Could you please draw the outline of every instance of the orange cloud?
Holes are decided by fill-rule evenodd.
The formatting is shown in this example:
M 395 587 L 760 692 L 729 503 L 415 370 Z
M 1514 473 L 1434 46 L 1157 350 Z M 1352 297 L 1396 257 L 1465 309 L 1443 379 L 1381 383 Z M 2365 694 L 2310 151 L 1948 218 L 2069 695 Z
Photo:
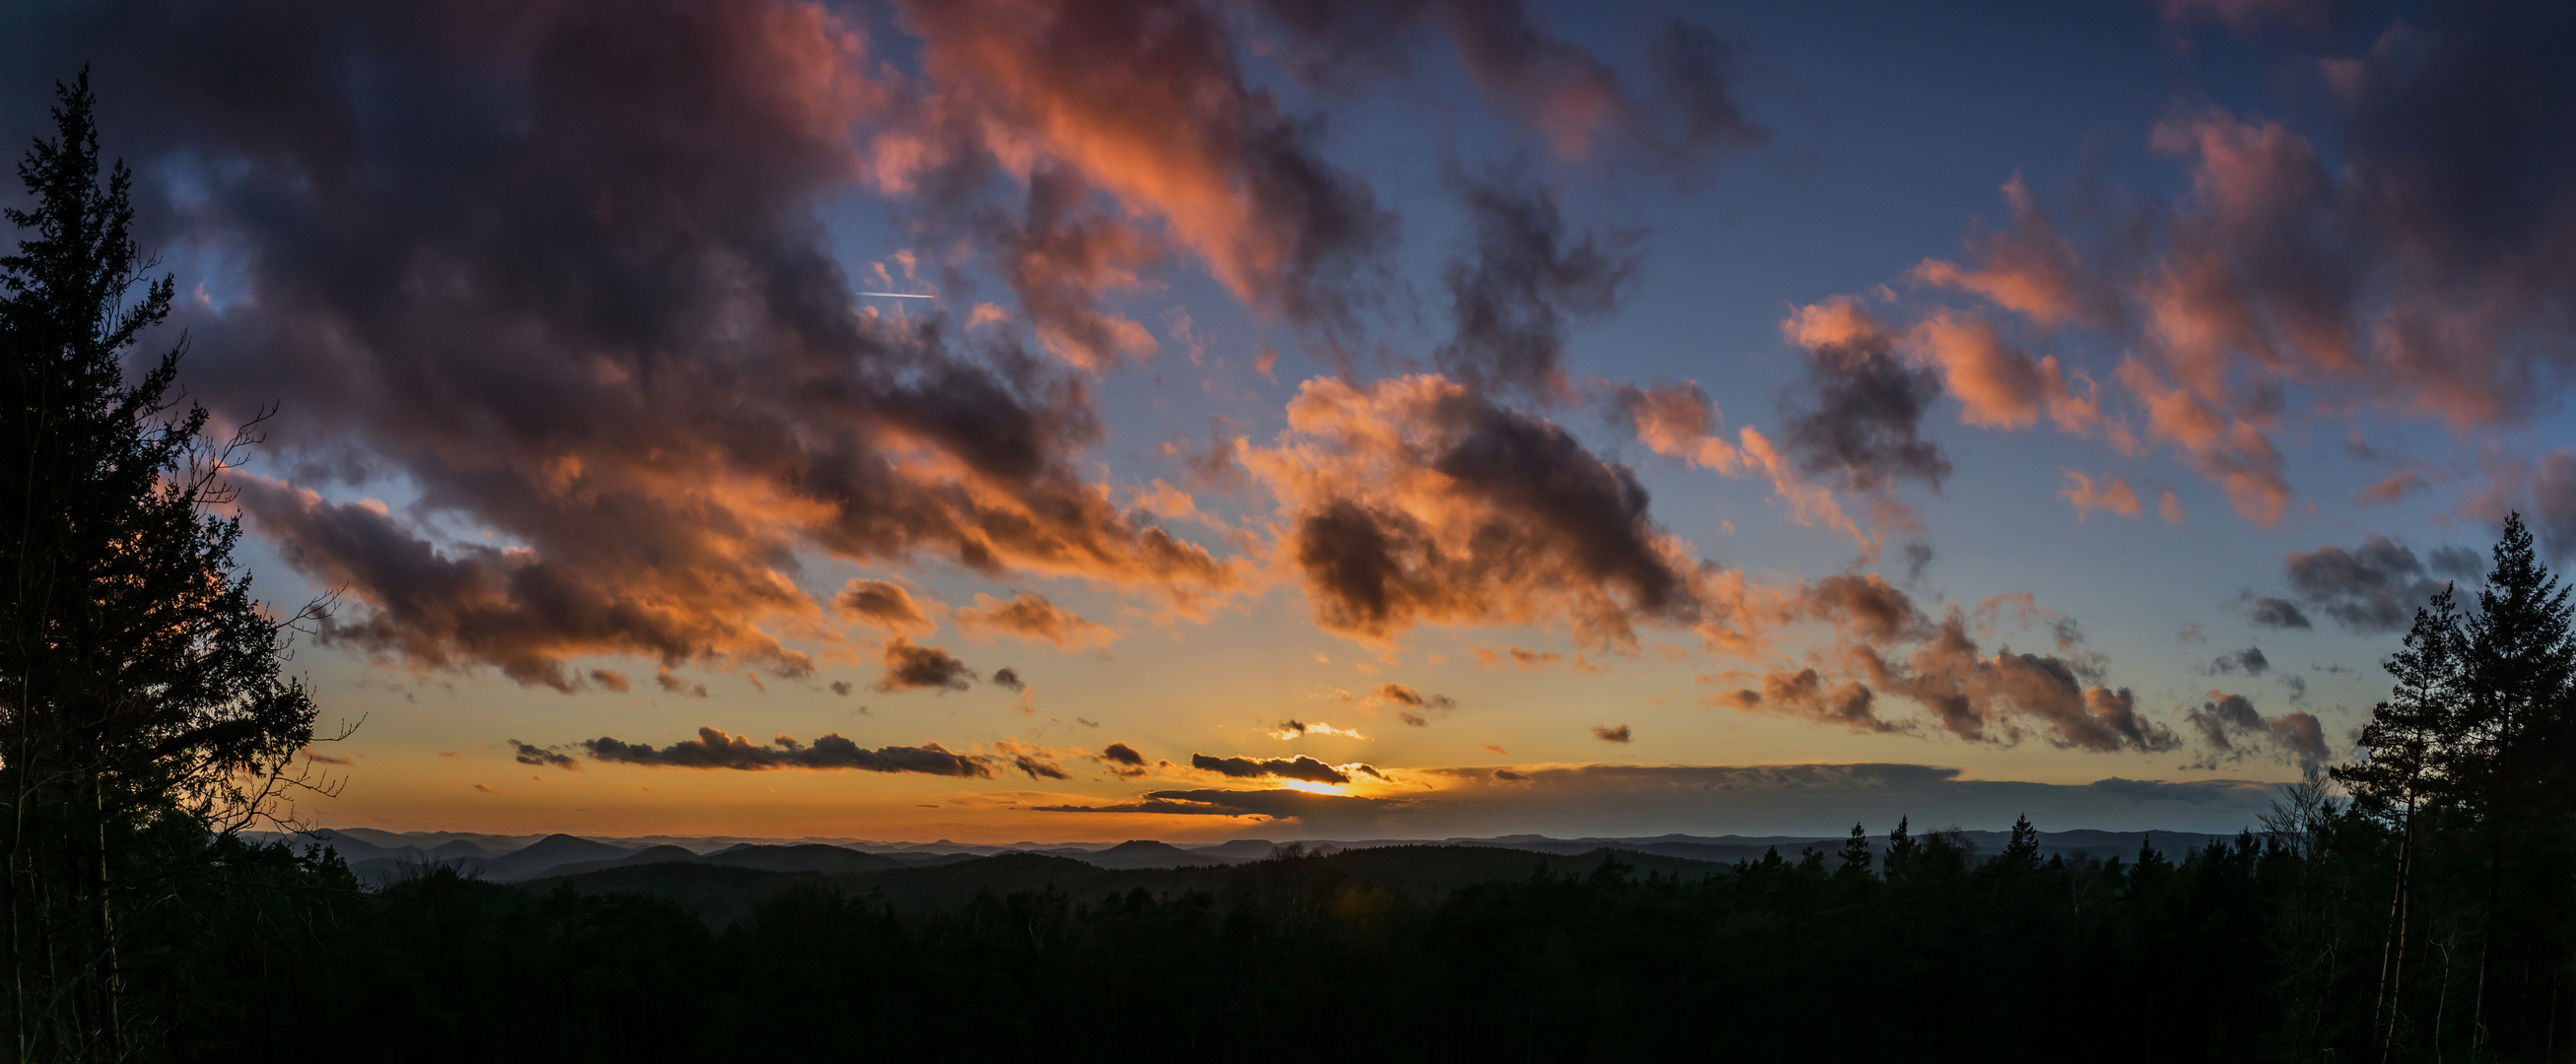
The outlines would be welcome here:
M 1493 406 L 1464 385 L 1436 376 L 1411 376 L 1357 386 L 1330 379 L 1309 380 L 1288 408 L 1289 429 L 1274 447 L 1252 449 L 1245 463 L 1280 500 L 1287 525 L 1282 559 L 1299 573 L 1322 626 L 1358 638 L 1385 641 L 1418 623 L 1566 625 L 1583 643 L 1633 647 L 1638 622 L 1688 624 L 1698 613 L 1697 568 L 1685 544 L 1656 528 L 1646 510 L 1646 496 L 1628 470 L 1602 461 L 1553 424 Z
M 960 629 L 973 636 L 997 632 L 1026 640 L 1049 642 L 1064 651 L 1116 642 L 1120 633 L 1056 605 L 1040 594 L 1022 592 L 1006 603 L 978 593 L 975 607 L 957 610 L 954 618 Z
M 2059 493 L 2075 510 L 2080 523 L 2091 511 L 2106 511 L 2125 517 L 2137 517 L 2141 511 L 2139 500 L 2133 488 L 2123 480 L 2113 477 L 2098 487 L 2087 474 L 2071 470 L 2063 470 L 2067 485 Z

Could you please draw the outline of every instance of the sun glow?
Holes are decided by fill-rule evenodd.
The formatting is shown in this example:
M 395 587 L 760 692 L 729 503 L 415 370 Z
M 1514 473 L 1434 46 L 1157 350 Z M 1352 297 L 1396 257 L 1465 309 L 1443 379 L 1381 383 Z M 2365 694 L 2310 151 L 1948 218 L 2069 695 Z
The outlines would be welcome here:
M 1317 794 L 1332 795 L 1343 795 L 1347 793 L 1342 786 L 1333 784 L 1300 780 L 1284 780 L 1279 783 L 1282 788 Z

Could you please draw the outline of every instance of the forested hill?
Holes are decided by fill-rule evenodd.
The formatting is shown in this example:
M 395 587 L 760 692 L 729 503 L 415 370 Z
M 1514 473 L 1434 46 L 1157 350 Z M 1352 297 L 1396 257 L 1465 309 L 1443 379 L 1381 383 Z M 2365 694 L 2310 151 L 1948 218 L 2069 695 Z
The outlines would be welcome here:
M 1157 841 L 996 845 L 680 837 L 590 839 L 568 835 L 514 836 L 447 832 L 394 833 L 369 829 L 325 829 L 292 835 L 248 834 L 257 841 L 283 841 L 303 852 L 331 848 L 365 882 L 383 884 L 438 864 L 493 882 L 520 882 L 630 865 L 687 862 L 773 871 L 852 872 L 929 866 L 978 857 L 1025 854 L 1059 857 L 1102 868 L 1143 869 L 1219 866 L 1266 858 L 1283 844 L 1267 839 L 1239 839 L 1211 844 L 1169 844 Z M 1607 850 L 1721 864 L 1758 859 L 1773 850 L 1793 859 L 1804 849 L 1832 851 L 1848 842 L 1841 836 L 1666 836 L 1553 838 L 1530 834 L 1493 838 L 1310 840 L 1295 843 L 1310 853 L 1395 847 L 1468 846 L 1572 857 Z M 2130 857 L 2149 847 L 2173 859 L 2225 836 L 2183 832 L 2071 830 L 2038 835 L 2039 856 Z M 1953 836 L 1973 853 L 1998 854 L 2011 840 L 2006 831 L 1954 831 Z M 1885 854 L 1890 835 L 1868 836 L 1874 852 Z
M 2367 1034 L 2366 1016 L 2318 1013 L 2316 1002 L 2351 998 L 2368 967 L 2316 918 L 2343 919 L 2358 899 L 2310 834 L 2244 835 L 2167 858 L 2041 857 L 2029 830 L 1982 855 L 1948 832 L 1724 864 L 1617 850 L 1564 856 L 1490 846 L 1390 846 L 1177 869 L 1112 869 L 1041 853 L 967 857 L 928 867 L 789 872 L 680 860 L 638 862 L 514 885 L 482 881 L 438 865 L 374 891 L 231 894 L 240 910 L 184 929 L 190 955 L 246 978 L 171 992 L 171 1040 L 213 1056 L 265 1056 L 313 1044 L 357 1046 L 377 1060 L 997 1059 L 1304 1058 L 1330 1045 L 1407 1058 L 1535 1060 L 1675 1058 L 2059 1060 L 2071 1045 L 2108 1060 L 2301 1059 L 2303 1049 Z M 335 859 L 221 844 L 235 877 L 273 874 L 309 884 L 349 875 Z M 303 1003 L 294 1026 L 240 1025 L 252 999 Z M 2104 1041 L 2122 1017 L 2152 1017 L 2153 1035 Z

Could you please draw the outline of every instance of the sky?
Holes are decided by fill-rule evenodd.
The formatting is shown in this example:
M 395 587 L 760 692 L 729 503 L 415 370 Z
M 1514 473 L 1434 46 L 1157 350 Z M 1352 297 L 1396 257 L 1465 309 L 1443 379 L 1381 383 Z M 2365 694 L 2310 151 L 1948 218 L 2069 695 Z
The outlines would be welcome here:
M 255 590 L 282 613 L 323 598 L 291 662 L 324 707 L 299 823 L 410 830 L 980 841 L 1806 833 L 1934 825 L 2225 831 L 2252 824 L 2279 785 L 2347 759 L 2414 608 L 2447 581 L 2474 588 L 2506 513 L 2525 514 L 2548 561 L 2576 560 L 2576 314 L 2576 33 L 2556 5 L 2242 0 L 1806 5 L 1294 0 L 572 0 L 7 5 L 0 136 L 38 136 L 56 83 L 89 66 L 105 147 L 133 167 L 138 236 L 182 294 L 155 351 L 183 341 L 188 394 L 261 443 L 233 480 Z

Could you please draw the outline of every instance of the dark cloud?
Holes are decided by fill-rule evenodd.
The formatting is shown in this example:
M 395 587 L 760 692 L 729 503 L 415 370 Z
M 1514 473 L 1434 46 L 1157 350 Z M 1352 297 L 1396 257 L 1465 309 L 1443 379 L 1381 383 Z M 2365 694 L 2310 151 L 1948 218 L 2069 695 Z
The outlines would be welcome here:
M 1032 780 L 1072 780 L 1072 775 L 1062 768 L 1057 759 L 1062 755 L 1056 751 L 1007 739 L 995 745 L 996 756 L 1011 768 L 1021 771 Z
M 1963 739 L 2011 744 L 2022 740 L 2026 725 L 2037 725 L 2040 735 L 2055 746 L 2099 752 L 2171 750 L 2180 744 L 2170 729 L 2138 715 L 2132 692 L 2085 682 L 2095 667 L 2085 658 L 2076 632 L 2059 637 L 2065 656 L 2013 652 L 2007 646 L 1988 657 L 1969 633 L 1967 617 L 1955 610 L 1900 660 L 1872 646 L 1852 649 L 1871 687 L 1906 697 L 1928 708 L 1941 728 Z
M 1427 727 L 1430 723 L 1429 718 L 1422 714 L 1409 711 L 1400 711 L 1396 714 L 1400 722 L 1411 727 Z
M 938 648 L 918 646 L 898 637 L 887 644 L 884 653 L 885 674 L 873 688 L 883 694 L 925 689 L 962 691 L 969 688 L 976 677 L 974 671 L 964 663 Z
M 2250 676 L 2261 676 L 2272 666 L 2259 647 L 2249 647 L 2244 650 L 2218 656 L 2213 662 L 2212 669 L 2221 674 L 2240 672 Z
M 631 689 L 631 682 L 622 672 L 603 668 L 590 670 L 588 676 L 591 682 L 616 693 L 628 693 Z
M 2533 479 L 2533 501 L 2535 508 L 2529 519 L 2541 547 L 2548 557 L 2562 565 L 2576 560 L 2576 450 L 2561 449 L 2546 454 L 2536 464 Z M 2438 549 L 2431 563 L 2436 571 L 2455 574 L 2457 570 L 2447 567 Z M 2473 555 L 2467 568 L 2474 574 L 2482 570 Z M 2465 580 L 2476 577 L 2454 577 Z
M 1874 708 L 1875 692 L 1859 682 L 1828 683 L 1813 667 L 1793 673 L 1777 671 L 1765 673 L 1760 691 L 1748 688 L 1708 697 L 1702 703 L 1748 711 L 1770 713 L 1846 727 L 1860 732 L 1890 732 L 1910 730 L 1906 723 L 1879 718 Z
M 2268 597 L 2255 597 L 2248 595 L 2251 619 L 2257 626 L 2285 629 L 2309 629 L 2313 624 L 2297 604 L 2283 599 Z
M 834 600 L 836 606 L 868 623 L 897 632 L 926 631 L 933 626 L 921 608 L 904 588 L 890 582 L 862 579 L 852 579 Z
M 1836 333 L 1811 331 L 1800 338 L 1806 354 L 1804 381 L 1781 399 L 1785 449 L 1803 473 L 1860 492 L 1881 491 L 1903 480 L 1919 480 L 1938 490 L 1953 468 L 1937 443 L 1921 435 L 1925 414 L 1943 392 L 1939 377 L 1931 370 L 1910 364 L 1895 351 L 1895 335 L 1873 328 L 1853 328 Z
M 671 665 L 723 656 L 799 673 L 810 664 L 768 635 L 768 624 L 815 608 L 793 585 L 800 550 L 889 565 L 927 555 L 985 573 L 1081 574 L 1136 588 L 1224 585 L 1225 566 L 1093 490 L 1074 460 L 1101 433 L 1082 383 L 1007 345 L 959 348 L 951 322 L 859 313 L 817 213 L 872 170 L 855 135 L 919 114 L 906 82 L 880 82 L 861 38 L 816 5 L 668 0 L 631 4 L 571 1 L 490 12 L 435 3 L 281 4 L 246 13 L 159 2 L 127 10 L 57 7 L 17 21 L 0 92 L 15 114 L 74 56 L 97 56 L 109 122 L 138 172 L 172 186 L 144 191 L 148 245 L 193 247 L 238 266 L 249 299 L 187 310 L 192 389 L 229 420 L 282 401 L 267 452 L 294 482 L 243 491 L 253 527 L 320 583 L 348 587 L 349 605 L 324 638 L 436 669 L 488 665 L 521 682 L 574 689 L 567 661 L 596 653 L 642 656 Z M 1371 245 L 1390 229 L 1362 191 L 1304 150 L 1304 129 L 1240 80 L 1220 35 L 1184 41 L 1210 58 L 1196 65 L 1108 61 L 1153 14 L 1109 3 L 1061 25 L 1094 50 L 1057 52 L 1046 69 L 1183 79 L 1173 88 L 1231 87 L 1230 96 L 1106 87 L 1121 110 L 1149 101 L 1219 109 L 1187 127 L 1215 131 L 1221 181 L 1255 206 L 1205 229 L 1244 288 L 1283 308 L 1327 302 L 1346 249 Z M 399 515 L 314 494 L 391 478 L 418 500 Z M 896 461 L 888 442 L 941 461 Z M 367 70 L 363 107 L 345 79 Z
M 549 767 L 569 771 L 578 771 L 581 765 L 570 756 L 555 751 L 511 739 L 506 741 L 514 752 L 514 759 L 517 763 L 538 767 Z
M 2410 547 L 2374 533 L 2358 548 L 2349 551 L 2331 544 L 2313 551 L 2290 554 L 2284 571 L 2291 590 L 2312 608 L 2317 608 L 2353 632 L 2382 633 L 2403 631 L 2410 625 L 2414 613 L 2445 585 Z M 2449 567 L 2458 568 L 2459 558 L 2436 551 L 2435 558 Z
M 1453 377 L 1483 386 L 1549 397 L 1571 394 L 1562 367 L 1565 337 L 1571 319 L 1615 312 L 1622 289 L 1636 273 L 1638 232 L 1589 232 L 1578 239 L 1566 232 L 1555 194 L 1503 169 L 1477 179 L 1453 170 L 1448 179 L 1469 215 L 1470 243 L 1443 271 L 1455 332 L 1436 352 L 1437 363 Z
M 1632 731 L 1628 725 L 1622 724 L 1614 727 L 1597 725 L 1591 728 L 1591 733 L 1596 739 L 1606 742 L 1621 744 L 1631 743 Z
M 989 681 L 994 685 L 1013 691 L 1024 691 L 1027 685 L 1016 672 L 1014 668 L 1005 667 L 996 671 Z
M 1346 784 L 1352 781 L 1350 775 L 1332 766 L 1303 755 L 1292 758 L 1274 758 L 1218 757 L 1193 753 L 1190 766 L 1203 771 L 1212 771 L 1233 778 L 1279 778 L 1331 784 Z
M 1557 836 L 1648 836 L 1670 832 L 1704 834 L 1713 822 L 1746 834 L 1772 832 L 1829 837 L 1846 835 L 1857 820 L 1880 832 L 1910 811 L 1916 823 L 1952 823 L 1998 831 L 2025 813 L 2047 830 L 2074 828 L 2230 833 L 2254 825 L 2277 794 L 2277 784 L 2245 780 L 2210 780 L 2182 783 L 2114 778 L 2074 785 L 1964 779 L 1957 768 L 1901 764 L 1789 764 L 1742 766 L 1593 764 L 1570 766 L 1514 766 L 1500 771 L 1489 765 L 1415 769 L 1407 774 L 1435 784 L 1419 802 L 1373 826 L 1379 837 L 1439 838 L 1529 831 Z
M 1127 744 L 1114 742 L 1104 748 L 1101 755 L 1107 762 L 1133 767 L 1142 767 L 1146 761 L 1140 754 Z
M 950 751 L 933 742 L 920 747 L 886 747 L 869 751 L 836 734 L 826 734 L 807 746 L 781 734 L 770 744 L 756 744 L 712 727 L 700 727 L 697 739 L 657 749 L 646 743 L 625 743 L 608 736 L 580 743 L 595 760 L 652 767 L 757 771 L 792 768 L 812 770 L 853 770 L 886 773 L 908 773 L 989 779 L 995 774 L 990 758 Z
M 1913 542 L 1903 545 L 1902 554 L 1906 568 L 1906 581 L 1909 586 L 1919 584 L 1935 557 L 1935 551 L 1932 545 L 1926 542 Z
M 2263 717 L 2247 697 L 2211 690 L 2208 700 L 2190 711 L 2187 717 L 2207 748 L 2208 757 L 2198 765 L 2186 767 L 2209 768 L 2221 761 L 2241 760 L 2247 752 L 2247 742 L 2267 743 L 2307 771 L 2321 766 L 2329 757 L 2319 720 L 2312 714 L 2299 710 L 2274 718 Z
M 1455 708 L 1457 702 L 1449 696 L 1437 694 L 1425 694 L 1400 683 L 1386 682 L 1379 685 L 1374 692 L 1377 697 L 1392 703 L 1414 709 L 1449 710 Z
M 833 694 L 837 696 L 846 696 L 852 691 L 852 686 L 849 682 L 835 680 L 828 685 Z
M 1407 800 L 1322 794 L 1286 789 L 1253 791 L 1201 790 L 1169 790 L 1148 792 L 1135 801 L 1091 806 L 1037 806 L 1039 812 L 1244 816 L 1301 821 L 1311 829 L 1363 826 L 1386 814 L 1411 805 Z
M 1639 621 L 1684 622 L 1697 616 L 1692 564 L 1651 519 L 1648 495 L 1629 468 L 1603 461 L 1555 424 L 1495 406 L 1480 392 L 1438 377 L 1414 377 L 1376 383 L 1364 390 L 1330 380 L 1310 381 L 1291 407 L 1291 418 L 1329 461 L 1306 460 L 1291 475 L 1275 468 L 1267 474 L 1298 514 L 1289 544 L 1320 623 L 1337 632 L 1384 639 L 1420 622 L 1477 622 L 1566 616 L 1584 641 L 1630 646 Z
M 1519 0 L 1265 0 L 1259 6 L 1288 37 L 1290 69 L 1311 83 L 1330 87 L 1407 70 L 1420 40 L 1435 30 L 1447 37 L 1474 84 L 1493 104 L 1544 134 L 1557 154 L 1581 158 L 1600 148 L 1620 149 L 1647 163 L 1685 176 L 1741 148 L 1763 143 L 1767 134 L 1743 112 L 1737 88 L 1741 46 L 1696 23 L 1674 18 L 1651 31 L 1642 61 L 1614 65 L 1549 32 Z M 1617 71 L 1624 66 L 1647 74 L 1642 91 L 1623 82 Z

